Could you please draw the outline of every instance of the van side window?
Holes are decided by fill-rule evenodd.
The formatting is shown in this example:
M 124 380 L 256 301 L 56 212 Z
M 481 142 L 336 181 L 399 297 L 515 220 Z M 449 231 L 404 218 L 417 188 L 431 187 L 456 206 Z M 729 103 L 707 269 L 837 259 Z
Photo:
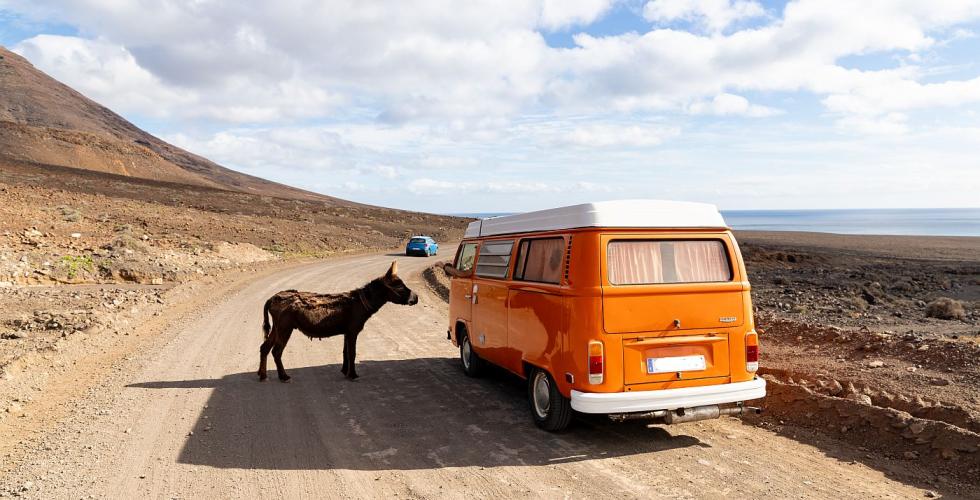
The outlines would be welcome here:
M 507 276 L 514 240 L 508 240 L 506 241 L 485 241 L 481 245 L 478 261 L 476 267 L 476 275 L 480 277 L 497 278 L 504 278 Z
M 724 243 L 719 240 L 619 240 L 609 242 L 607 249 L 608 280 L 611 284 L 622 285 L 676 283 L 725 282 L 733 280 L 733 273 Z
M 467 273 L 473 268 L 474 260 L 476 253 L 477 243 L 465 243 L 462 247 L 457 257 L 454 267 L 461 273 Z
M 560 283 L 562 272 L 561 264 L 565 247 L 563 237 L 538 239 L 522 240 L 520 244 L 513 278 L 517 280 L 556 284 Z

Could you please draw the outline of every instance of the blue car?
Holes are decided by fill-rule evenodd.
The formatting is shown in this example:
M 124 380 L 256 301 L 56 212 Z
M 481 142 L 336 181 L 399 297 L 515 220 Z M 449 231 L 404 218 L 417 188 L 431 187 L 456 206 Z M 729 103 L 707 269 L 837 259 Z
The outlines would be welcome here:
M 406 255 L 417 255 L 430 256 L 437 255 L 438 249 L 438 245 L 433 238 L 426 236 L 413 236 L 408 243 L 405 251 Z

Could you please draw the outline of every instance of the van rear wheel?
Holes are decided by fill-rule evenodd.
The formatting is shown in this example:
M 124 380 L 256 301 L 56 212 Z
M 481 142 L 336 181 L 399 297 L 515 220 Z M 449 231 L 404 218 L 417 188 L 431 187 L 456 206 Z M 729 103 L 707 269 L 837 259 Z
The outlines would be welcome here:
M 462 338 L 459 344 L 461 364 L 465 374 L 470 377 L 477 377 L 481 376 L 484 370 L 484 362 L 474 351 L 467 332 Z
M 538 427 L 550 432 L 561 432 L 569 426 L 572 416 L 572 410 L 570 400 L 562 395 L 550 374 L 546 371 L 534 367 L 528 379 L 528 394 L 531 413 L 535 423 Z

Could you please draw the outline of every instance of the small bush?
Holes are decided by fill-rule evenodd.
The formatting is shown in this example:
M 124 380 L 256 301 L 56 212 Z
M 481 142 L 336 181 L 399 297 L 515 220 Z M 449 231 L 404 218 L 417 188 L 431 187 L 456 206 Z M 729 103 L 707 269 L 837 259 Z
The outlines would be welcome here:
M 76 256 L 66 255 L 61 258 L 60 263 L 62 267 L 66 269 L 67 275 L 69 279 L 75 279 L 80 271 L 83 270 L 90 272 L 94 272 L 95 266 L 92 257 L 87 255 L 81 256 Z
M 78 210 L 68 206 L 62 205 L 55 207 L 61 215 L 63 221 L 68 222 L 76 222 L 80 221 L 82 217 L 80 212 Z
M 842 304 L 844 308 L 849 310 L 862 312 L 868 310 L 868 302 L 859 297 L 851 296 L 845 296 L 840 299 Z
M 963 320 L 966 316 L 966 312 L 963 303 L 954 299 L 944 297 L 935 300 L 929 303 L 926 308 L 926 316 L 939 319 L 948 320 Z

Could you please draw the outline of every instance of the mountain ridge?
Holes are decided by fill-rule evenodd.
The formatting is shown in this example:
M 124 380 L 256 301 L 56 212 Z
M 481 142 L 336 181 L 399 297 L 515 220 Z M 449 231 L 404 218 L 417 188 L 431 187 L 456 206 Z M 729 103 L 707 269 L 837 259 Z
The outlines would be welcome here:
M 103 172 L 140 178 L 216 188 L 267 196 L 323 202 L 340 205 L 359 204 L 277 183 L 229 169 L 203 157 L 168 143 L 141 129 L 116 113 L 36 68 L 25 58 L 0 45 L 0 122 L 0 158 Z

